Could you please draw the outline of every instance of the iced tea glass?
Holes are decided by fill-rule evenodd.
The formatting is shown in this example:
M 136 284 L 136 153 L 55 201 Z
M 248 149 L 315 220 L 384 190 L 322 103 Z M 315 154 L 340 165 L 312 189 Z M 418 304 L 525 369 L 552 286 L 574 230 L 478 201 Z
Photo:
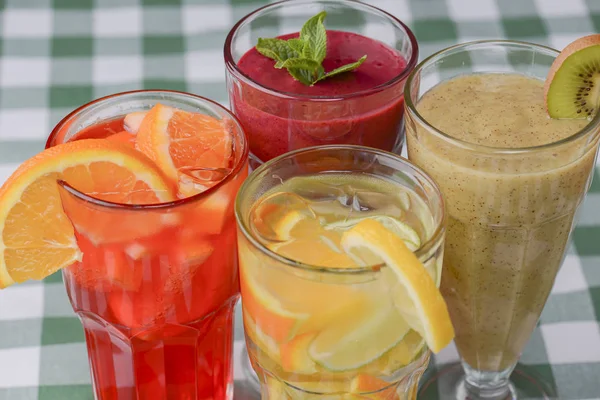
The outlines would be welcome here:
M 361 146 L 323 146 L 297 150 L 269 161 L 253 172 L 243 185 L 236 200 L 242 304 L 247 346 L 251 363 L 260 380 L 262 399 L 328 399 L 371 398 L 395 400 L 415 398 L 418 381 L 428 363 L 430 352 L 419 333 L 407 327 L 399 310 L 402 306 L 395 295 L 399 290 L 391 269 L 384 264 L 342 267 L 347 257 L 336 242 L 337 233 L 325 230 L 342 228 L 365 218 L 373 218 L 416 228 L 424 240 L 413 251 L 428 270 L 435 282 L 439 284 L 444 234 L 443 200 L 433 181 L 405 160 L 393 154 Z M 291 258 L 280 246 L 294 246 L 298 253 L 327 254 L 328 267 L 317 258 L 312 266 Z M 272 232 L 294 237 L 292 242 L 271 238 Z M 297 221 L 317 223 L 318 227 L 294 225 Z M 285 215 L 280 220 L 275 217 L 281 210 Z
M 95 397 L 99 400 L 164 399 L 231 399 L 233 390 L 232 362 L 233 313 L 239 295 L 234 210 L 234 198 L 247 173 L 248 148 L 244 133 L 234 116 L 218 104 L 198 96 L 170 91 L 140 91 L 117 94 L 94 101 L 72 112 L 56 126 L 47 142 L 47 148 L 70 140 L 107 137 L 129 112 L 148 110 L 157 103 L 230 121 L 234 152 L 231 170 L 222 175 L 215 186 L 195 196 L 167 203 L 147 205 L 129 205 L 101 201 L 78 191 L 64 182 L 59 182 L 64 211 L 72 222 L 83 260 L 63 269 L 63 279 L 74 310 L 83 324 Z

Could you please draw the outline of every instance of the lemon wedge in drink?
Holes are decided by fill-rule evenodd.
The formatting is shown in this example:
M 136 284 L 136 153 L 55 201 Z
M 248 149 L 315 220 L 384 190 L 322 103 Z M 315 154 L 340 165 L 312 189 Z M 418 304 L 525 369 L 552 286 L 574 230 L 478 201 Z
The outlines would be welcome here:
M 425 341 L 420 334 L 413 330 L 410 330 L 399 343 L 378 359 L 361 369 L 366 373 L 389 376 L 394 374 L 400 369 L 414 361 L 417 357 L 421 355 L 425 345 Z
M 381 223 L 384 227 L 395 234 L 403 240 L 408 248 L 412 251 L 417 250 L 421 245 L 421 240 L 417 232 L 407 224 L 398 220 L 399 219 L 384 215 L 379 215 L 377 216 L 372 216 L 338 221 L 330 223 L 325 226 L 325 229 L 330 230 L 339 230 L 346 231 L 352 228 L 362 221 L 368 219 L 374 220 Z
M 420 333 L 431 350 L 436 353 L 449 344 L 454 337 L 454 332 L 446 305 L 436 284 L 424 266 L 398 235 L 388 229 L 381 223 L 372 219 L 365 219 L 343 234 L 341 242 L 342 247 L 348 252 L 355 250 L 363 251 L 367 250 L 386 264 L 383 272 L 392 275 L 398 283 L 391 291 L 396 296 L 395 303 L 399 308 L 402 315 L 410 327 Z
M 311 358 L 330 371 L 343 371 L 357 369 L 377 359 L 398 344 L 409 331 L 409 326 L 393 306 L 387 295 L 375 301 L 366 300 L 351 314 L 347 314 L 335 319 L 313 340 L 308 349 Z

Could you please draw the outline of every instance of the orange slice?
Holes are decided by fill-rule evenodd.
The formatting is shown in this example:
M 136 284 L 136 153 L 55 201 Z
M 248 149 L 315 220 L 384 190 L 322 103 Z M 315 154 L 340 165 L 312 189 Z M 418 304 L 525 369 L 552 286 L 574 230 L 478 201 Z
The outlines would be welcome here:
M 244 312 L 248 313 L 264 333 L 270 337 L 277 343 L 284 343 L 303 333 L 320 330 L 329 323 L 333 317 L 352 315 L 360 303 L 364 303 L 364 295 L 358 290 L 351 286 L 331 285 L 316 281 L 311 281 L 297 277 L 272 261 L 273 265 L 267 265 L 268 261 L 258 254 L 254 254 L 255 250 L 249 247 L 247 242 L 240 242 L 240 282 Z
M 57 180 L 63 180 L 79 190 L 100 199 L 119 203 L 146 204 L 172 200 L 173 196 L 168 181 L 150 160 L 130 147 L 103 139 L 86 139 L 59 145 L 44 151 L 22 164 L 0 189 L 0 288 L 30 279 L 41 279 L 74 262 L 82 260 L 82 254 L 76 243 L 73 226 L 63 211 Z M 110 231 L 95 233 L 109 235 L 115 232 L 114 225 Z M 75 212 L 83 223 L 85 213 Z M 93 220 L 88 220 L 86 225 L 93 227 Z
M 232 136 L 225 122 L 204 114 L 189 112 L 157 104 L 144 117 L 138 129 L 136 143 L 137 148 L 153 160 L 168 177 L 179 184 L 179 197 L 187 197 L 207 189 L 206 185 L 194 181 L 194 174 L 189 172 L 196 170 L 210 170 L 229 169 L 233 150 L 232 143 Z
M 107 137 L 108 140 L 125 144 L 131 147 L 134 147 L 135 145 L 136 140 L 136 136 L 126 131 L 122 131 L 115 134 L 111 135 Z

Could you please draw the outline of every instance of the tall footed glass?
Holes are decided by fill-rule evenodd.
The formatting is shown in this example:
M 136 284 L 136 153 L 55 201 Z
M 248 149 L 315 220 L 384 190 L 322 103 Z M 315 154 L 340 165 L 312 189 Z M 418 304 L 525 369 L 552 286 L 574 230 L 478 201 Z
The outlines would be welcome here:
M 406 245 L 426 268 L 417 267 L 432 286 L 439 284 L 444 234 L 443 200 L 433 181 L 419 170 L 398 156 L 374 149 L 357 146 L 325 146 L 297 150 L 269 161 L 253 172 L 241 188 L 236 201 L 242 301 L 246 340 L 250 361 L 260 380 L 261 398 L 265 400 L 320 399 L 334 400 L 353 399 L 415 400 L 418 382 L 428 363 L 430 351 L 418 330 L 407 325 L 415 315 L 400 278 L 396 274 L 400 264 L 409 264 L 405 258 L 395 265 L 391 255 L 384 264 L 379 257 L 363 264 L 355 262 L 367 254 L 349 252 L 346 239 L 377 221 L 384 232 L 396 234 L 409 241 Z M 369 231 L 375 246 L 387 240 L 377 239 L 377 226 L 369 226 Z M 392 249 L 400 247 L 397 240 L 389 242 Z
M 57 125 L 47 143 L 47 148 L 73 139 L 108 136 L 128 113 L 147 110 L 157 103 L 230 121 L 234 155 L 231 169 L 219 183 L 201 194 L 168 203 L 145 205 L 118 204 L 99 200 L 78 191 L 64 182 L 58 182 L 64 212 L 72 223 L 84 259 L 62 270 L 69 299 L 84 327 L 94 393 L 97 400 L 166 399 L 170 400 L 233 399 L 232 352 L 234 306 L 239 297 L 235 222 L 233 208 L 237 190 L 247 175 L 248 148 L 243 132 L 235 118 L 219 105 L 203 98 L 183 93 L 163 91 L 141 91 L 120 94 L 97 100 L 76 110 Z M 106 179 L 111 179 L 111 170 L 106 169 Z
M 550 121 L 543 106 L 543 82 L 558 51 L 534 44 L 506 41 L 483 41 L 463 44 L 444 50 L 423 61 L 408 79 L 406 89 L 406 130 L 409 159 L 432 176 L 440 186 L 447 205 L 448 225 L 441 290 L 447 302 L 456 333 L 455 339 L 462 365 L 445 369 L 423 385 L 420 398 L 477 399 L 554 398 L 553 389 L 517 363 L 526 344 L 536 325 L 562 262 L 578 209 L 590 185 L 597 152 L 600 129 L 600 115 L 589 121 Z M 524 98 L 513 94 L 526 92 L 532 104 L 517 103 Z M 469 103 L 471 96 L 488 96 L 473 103 Z M 461 108 L 450 112 L 450 103 Z M 459 136 L 468 130 L 470 136 Z M 531 144 L 543 139 L 543 144 Z

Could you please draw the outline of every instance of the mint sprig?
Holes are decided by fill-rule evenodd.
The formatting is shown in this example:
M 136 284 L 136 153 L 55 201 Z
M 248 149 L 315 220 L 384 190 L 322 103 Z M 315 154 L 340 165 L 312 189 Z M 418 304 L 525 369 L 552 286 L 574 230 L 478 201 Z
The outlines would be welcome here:
M 318 82 L 336 75 L 355 70 L 366 60 L 367 56 L 365 55 L 355 62 L 337 68 L 325 73 L 322 63 L 326 56 L 327 42 L 327 36 L 324 21 L 327 12 L 323 11 L 309 19 L 302 27 L 299 37 L 286 40 L 274 38 L 259 38 L 256 47 L 257 51 L 263 55 L 276 61 L 275 68 L 281 69 L 285 68 L 293 78 L 308 86 L 312 86 Z

